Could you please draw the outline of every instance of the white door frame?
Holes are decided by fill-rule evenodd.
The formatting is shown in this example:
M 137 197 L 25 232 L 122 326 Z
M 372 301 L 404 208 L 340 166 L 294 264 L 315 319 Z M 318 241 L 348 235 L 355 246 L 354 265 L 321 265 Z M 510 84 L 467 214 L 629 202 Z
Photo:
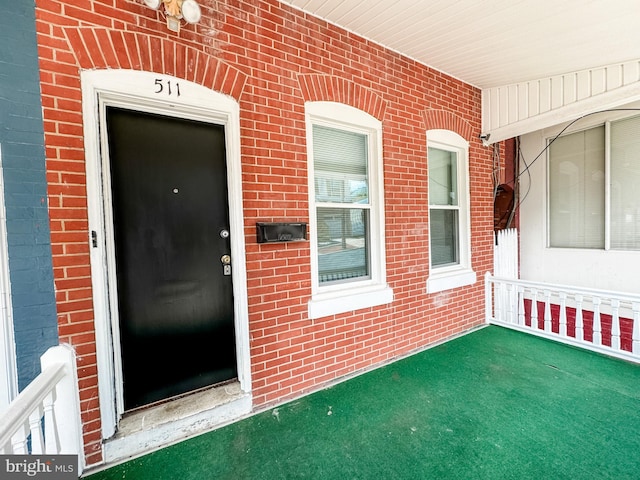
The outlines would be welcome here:
M 18 394 L 17 363 L 14 331 L 9 268 L 8 243 L 6 225 L 6 214 L 4 188 L 4 165 L 2 159 L 2 152 L 0 143 L 0 365 L 4 365 L 0 370 L 0 414 L 4 411 L 10 403 Z
M 241 171 L 239 105 L 233 98 L 194 83 L 168 75 L 128 70 L 92 70 L 81 72 L 86 163 L 89 231 L 96 338 L 99 392 L 103 438 L 110 438 L 115 433 L 118 422 L 124 411 L 121 355 L 116 291 L 114 245 L 108 158 L 108 144 L 104 128 L 106 106 L 119 106 L 137 110 L 224 125 L 226 150 L 231 249 L 234 267 L 232 272 L 238 377 L 242 391 L 249 394 L 251 389 L 248 312 Z M 96 238 L 92 238 L 92 232 L 96 232 Z

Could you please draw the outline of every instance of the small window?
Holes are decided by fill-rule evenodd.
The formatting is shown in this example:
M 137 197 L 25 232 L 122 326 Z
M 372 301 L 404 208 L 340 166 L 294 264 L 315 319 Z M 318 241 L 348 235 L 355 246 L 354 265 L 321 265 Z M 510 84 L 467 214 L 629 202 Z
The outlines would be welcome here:
M 549 247 L 618 250 L 640 250 L 640 192 L 637 187 L 640 181 L 640 173 L 636 167 L 640 161 L 640 116 L 635 116 L 561 136 L 550 144 L 548 155 L 548 222 L 549 226 L 548 243 Z
M 314 318 L 392 302 L 393 295 L 386 282 L 381 141 L 381 123 L 366 113 L 348 106 L 331 102 L 309 102 L 307 106 L 311 238 L 312 254 L 312 284 L 313 296 L 309 306 L 310 317 Z
M 428 176 L 430 271 L 427 287 L 429 293 L 475 283 L 477 275 L 471 270 L 468 177 L 468 144 L 464 139 L 454 132 L 443 130 L 431 130 L 427 132 L 428 145 L 427 154 Z

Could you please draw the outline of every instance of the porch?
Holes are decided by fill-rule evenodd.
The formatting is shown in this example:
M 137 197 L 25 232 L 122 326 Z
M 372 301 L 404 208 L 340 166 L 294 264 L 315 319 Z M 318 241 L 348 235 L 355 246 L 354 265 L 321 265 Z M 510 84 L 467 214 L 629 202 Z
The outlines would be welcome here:
M 620 479 L 638 477 L 640 442 L 640 366 L 502 327 L 489 326 L 313 394 L 227 426 L 105 470 L 87 474 L 91 480 L 125 479 L 284 479 L 301 478 L 324 479 L 423 479 L 430 478 L 523 479 L 527 478 Z

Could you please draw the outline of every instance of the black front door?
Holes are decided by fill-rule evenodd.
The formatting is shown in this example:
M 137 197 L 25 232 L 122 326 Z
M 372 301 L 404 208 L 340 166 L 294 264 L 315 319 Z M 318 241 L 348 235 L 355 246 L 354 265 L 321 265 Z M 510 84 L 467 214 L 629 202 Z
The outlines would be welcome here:
M 124 388 L 124 407 L 129 410 L 237 377 L 230 254 L 229 221 L 224 126 L 118 108 L 107 107 L 106 122 L 109 146 L 118 307 Z

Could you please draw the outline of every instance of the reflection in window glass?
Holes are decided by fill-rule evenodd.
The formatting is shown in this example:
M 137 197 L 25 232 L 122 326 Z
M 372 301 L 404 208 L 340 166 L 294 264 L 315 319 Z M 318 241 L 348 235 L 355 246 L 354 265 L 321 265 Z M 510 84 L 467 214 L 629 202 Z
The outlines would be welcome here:
M 457 205 L 458 201 L 457 196 L 457 153 L 434 148 L 428 148 L 429 182 L 429 203 L 432 205 Z
M 321 207 L 317 209 L 318 248 L 319 280 L 322 283 L 357 278 L 370 278 L 369 268 L 368 247 L 366 234 L 368 230 L 368 210 L 360 209 L 325 208 Z
M 458 253 L 458 210 L 442 210 L 432 209 L 430 212 L 430 238 L 431 260 L 432 266 L 442 266 L 456 264 L 459 262 Z
M 321 126 L 313 125 L 314 178 L 317 224 L 318 262 L 318 276 L 319 284 L 370 279 L 369 237 L 369 216 L 368 153 L 368 138 L 365 134 Z

